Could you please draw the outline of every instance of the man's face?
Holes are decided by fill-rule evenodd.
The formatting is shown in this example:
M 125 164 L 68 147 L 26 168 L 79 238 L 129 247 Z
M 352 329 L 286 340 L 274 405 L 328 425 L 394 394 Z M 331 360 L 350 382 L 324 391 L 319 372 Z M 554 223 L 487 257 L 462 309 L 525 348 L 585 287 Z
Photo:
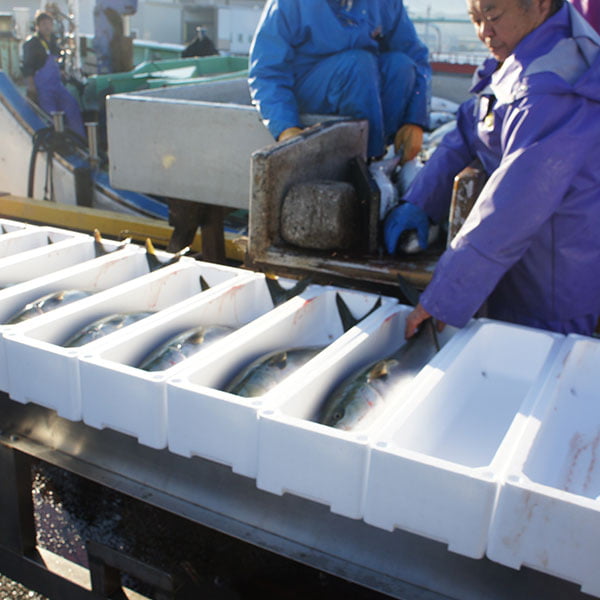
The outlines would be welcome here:
M 496 59 L 501 62 L 511 55 L 520 41 L 527 35 L 546 20 L 550 12 L 550 0 L 531 0 L 530 6 L 524 6 L 523 0 L 467 0 L 469 15 L 475 27 L 479 39 L 485 44 Z
M 46 39 L 50 39 L 53 29 L 53 19 L 41 19 L 37 25 L 38 33 Z

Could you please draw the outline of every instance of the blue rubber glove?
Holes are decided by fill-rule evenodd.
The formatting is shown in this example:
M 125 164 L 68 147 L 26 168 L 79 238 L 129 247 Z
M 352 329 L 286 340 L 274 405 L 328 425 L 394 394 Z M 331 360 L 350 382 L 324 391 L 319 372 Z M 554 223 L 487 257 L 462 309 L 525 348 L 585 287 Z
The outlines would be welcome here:
M 417 237 L 419 244 L 423 250 L 427 248 L 428 244 L 429 222 L 427 215 L 422 209 L 411 203 L 405 202 L 392 210 L 385 219 L 384 228 L 384 240 L 386 249 L 389 254 L 394 254 L 401 234 L 406 231 L 415 229 L 417 232 Z

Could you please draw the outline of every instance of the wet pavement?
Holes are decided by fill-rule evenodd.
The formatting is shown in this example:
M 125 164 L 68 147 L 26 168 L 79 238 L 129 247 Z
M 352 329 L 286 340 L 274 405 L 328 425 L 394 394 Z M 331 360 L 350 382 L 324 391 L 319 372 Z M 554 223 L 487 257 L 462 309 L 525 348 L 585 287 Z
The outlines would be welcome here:
M 27 589 L 21 585 L 0 574 L 0 600 L 47 600 L 43 596 Z
M 181 518 L 88 481 L 44 463 L 35 463 L 33 470 L 33 493 L 38 545 L 83 566 L 88 567 L 85 540 L 95 540 L 175 576 L 178 588 L 177 598 L 195 600 L 201 597 L 238 600 L 259 599 L 297 600 L 309 597 L 315 600 L 341 598 L 345 600 L 384 600 L 388 597 L 300 564 Z M 30 591 L 4 577 L 0 577 L 0 600 L 47 600 L 42 596 Z M 153 596 L 153 590 L 143 583 L 125 575 L 122 580 L 125 585 L 149 597 Z

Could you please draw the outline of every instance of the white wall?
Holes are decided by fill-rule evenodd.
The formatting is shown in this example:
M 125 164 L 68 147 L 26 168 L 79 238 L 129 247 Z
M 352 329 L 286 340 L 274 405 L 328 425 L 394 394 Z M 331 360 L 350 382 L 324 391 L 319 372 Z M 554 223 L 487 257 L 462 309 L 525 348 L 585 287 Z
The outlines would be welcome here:
M 262 12 L 262 7 L 257 4 L 255 8 L 249 7 L 230 6 L 218 9 L 218 48 L 232 53 L 241 54 L 247 54 L 255 31 Z
M 182 27 L 182 9 L 180 5 L 169 2 L 164 2 L 146 1 L 140 0 L 138 4 L 138 10 L 136 14 L 130 17 L 130 29 L 137 31 L 139 39 L 168 43 L 181 43 Z

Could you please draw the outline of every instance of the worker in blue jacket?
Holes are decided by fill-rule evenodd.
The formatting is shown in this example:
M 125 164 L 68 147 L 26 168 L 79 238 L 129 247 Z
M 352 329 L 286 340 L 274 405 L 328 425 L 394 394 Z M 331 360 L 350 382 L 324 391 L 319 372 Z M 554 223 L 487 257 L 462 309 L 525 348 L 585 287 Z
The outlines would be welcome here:
M 249 81 L 252 98 L 270 132 L 276 140 L 284 140 L 300 133 L 302 126 L 299 114 L 304 113 L 331 114 L 369 119 L 368 155 L 373 158 L 384 154 L 386 144 L 394 142 L 397 150 L 402 150 L 404 161 L 413 159 L 421 148 L 423 129 L 427 127 L 431 77 L 427 48 L 420 40 L 401 0 L 268 0 L 251 47 Z
M 28 97 L 37 103 L 44 110 L 49 113 L 56 112 L 63 112 L 66 126 L 85 139 L 86 135 L 80 108 L 78 102 L 65 86 L 63 82 L 62 72 L 58 63 L 60 52 L 53 30 L 54 19 L 48 12 L 38 11 L 34 19 L 35 27 L 35 33 L 27 39 L 23 45 L 22 71 Z
M 600 314 L 600 174 L 596 149 L 600 138 L 600 37 L 568 1 L 557 0 L 468 0 L 470 15 L 480 38 L 493 54 L 477 71 L 473 92 L 477 95 L 461 106 L 455 131 L 449 133 L 410 187 L 404 203 L 392 210 L 386 219 L 384 235 L 388 252 L 394 254 L 400 234 L 407 229 L 417 229 L 421 246 L 425 248 L 428 221 L 442 222 L 447 216 L 453 177 L 478 157 L 489 177 L 470 215 L 441 258 L 430 283 L 407 322 L 405 336 L 410 337 L 429 316 L 462 328 L 486 300 L 489 317 L 560 332 L 592 333 Z

